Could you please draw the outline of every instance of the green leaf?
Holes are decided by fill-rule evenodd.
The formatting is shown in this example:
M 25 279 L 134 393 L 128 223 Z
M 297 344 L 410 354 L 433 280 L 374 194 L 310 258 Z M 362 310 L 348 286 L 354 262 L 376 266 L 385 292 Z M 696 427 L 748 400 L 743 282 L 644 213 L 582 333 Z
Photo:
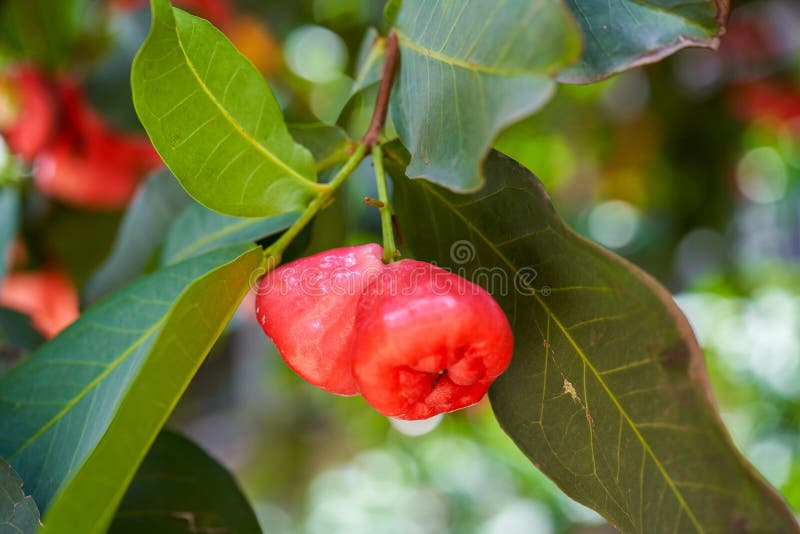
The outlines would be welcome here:
M 542 186 L 530 172 L 496 151 L 486 161 L 487 186 L 477 194 L 461 196 L 425 181 L 396 177 L 394 206 L 404 235 L 418 259 L 434 261 L 488 288 L 507 313 L 515 334 L 514 361 L 489 391 L 493 407 L 501 426 L 535 465 L 556 482 L 570 497 L 598 511 L 623 532 L 796 532 L 793 514 L 736 450 L 716 411 L 701 353 L 688 324 L 667 291 L 638 268 L 572 232 L 558 216 Z
M 115 534 L 151 532 L 161 534 L 181 534 L 191 531 L 199 532 L 254 533 L 261 532 L 254 512 L 232 476 L 214 459 L 188 439 L 172 432 L 162 431 L 139 469 L 118 510 L 109 532 Z
M 283 214 L 265 218 L 241 218 L 224 215 L 215 212 L 195 203 L 185 209 L 170 228 L 164 244 L 161 260 L 162 264 L 177 263 L 209 251 L 228 245 L 257 240 L 272 235 L 289 227 L 299 217 L 298 213 Z
M 295 142 L 289 134 L 274 96 L 261 75 L 233 46 L 224 35 L 206 21 L 171 7 L 168 0 L 152 0 L 153 19 L 150 33 L 134 62 L 132 72 L 133 97 L 137 113 L 158 152 L 190 195 L 208 208 L 230 215 L 256 217 L 303 210 L 322 186 L 317 184 L 313 158 L 308 150 Z
M 413 177 L 424 177 L 456 191 L 472 191 L 480 188 L 484 180 L 480 172 L 480 164 L 494 140 L 503 128 L 534 112 L 550 98 L 555 86 L 551 76 L 571 63 L 579 52 L 578 31 L 570 14 L 559 0 L 510 0 L 487 3 L 482 0 L 445 1 L 429 0 L 404 0 L 397 16 L 396 26 L 400 39 L 401 61 L 391 102 L 391 115 L 400 138 L 412 156 L 406 175 Z
M 729 10 L 729 0 L 699 0 L 691 2 L 680 0 L 653 0 L 646 2 L 638 0 L 611 0 L 604 2 L 587 2 L 579 0 L 566 0 L 581 28 L 584 46 L 580 60 L 559 74 L 559 82 L 576 84 L 590 83 L 631 68 L 655 62 L 683 48 L 693 46 L 717 48 Z
M 9 248 L 13 242 L 16 234 L 20 216 L 20 208 L 19 193 L 15 188 L 7 187 L 0 187 L 0 282 L 5 277 L 7 266 L 7 256 Z
M 246 292 L 250 277 L 262 260 L 261 249 L 235 245 L 198 257 L 147 276 L 83 314 L 79 320 L 0 379 L 0 451 L 26 481 L 33 496 L 46 512 L 46 528 L 56 532 L 98 533 L 108 525 L 129 481 L 184 389 Z
M 24 493 L 22 480 L 9 464 L 0 459 L 0 532 L 11 534 L 31 534 L 37 531 L 41 524 L 40 520 L 39 511 L 32 497 Z
M 294 124 L 289 126 L 289 130 L 293 137 L 310 150 L 317 163 L 317 170 L 326 169 L 339 162 L 344 162 L 349 156 L 347 151 L 351 144 L 351 140 L 342 128 L 324 123 Z
M 91 277 L 84 289 L 84 302 L 92 303 L 126 285 L 144 273 L 148 261 L 162 241 L 174 220 L 191 201 L 170 172 L 165 169 L 152 174 L 138 191 L 126 212 L 109 256 L 98 270 Z

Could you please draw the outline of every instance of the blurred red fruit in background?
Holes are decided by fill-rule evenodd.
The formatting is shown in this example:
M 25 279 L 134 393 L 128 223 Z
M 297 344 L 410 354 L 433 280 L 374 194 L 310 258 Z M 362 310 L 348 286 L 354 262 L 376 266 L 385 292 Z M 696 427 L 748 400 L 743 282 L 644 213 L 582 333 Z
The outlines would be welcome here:
M 145 136 L 125 134 L 113 130 L 89 104 L 78 84 L 70 79 L 49 80 L 45 74 L 31 66 L 16 66 L 5 71 L 0 78 L 0 130 L 12 152 L 34 166 L 33 174 L 36 186 L 43 193 L 66 203 L 80 207 L 98 209 L 116 209 L 124 207 L 132 197 L 143 176 L 163 165 L 151 142 Z
M 779 126 L 800 117 L 800 88 L 789 84 L 763 80 L 762 80 L 736 86 L 731 92 L 728 99 L 729 106 L 736 115 L 747 122 L 760 122 L 770 126 Z
M 113 209 L 125 206 L 133 195 L 141 179 L 149 172 L 161 166 L 161 159 L 146 137 L 115 133 L 87 103 L 79 87 L 72 82 L 61 81 L 58 88 L 60 97 L 63 121 L 57 137 L 54 142 L 38 155 L 35 161 L 34 177 L 37 187 L 46 194 L 70 204 L 95 209 Z
M 53 136 L 57 122 L 57 106 L 53 87 L 49 80 L 34 67 L 26 65 L 19 65 L 0 74 L 0 130 L 10 150 L 28 163 L 47 145 Z
M 33 324 L 45 337 L 53 337 L 79 317 L 79 299 L 77 291 L 69 279 L 59 270 L 51 268 L 46 270 L 14 273 L 7 276 L 0 286 L 0 305 L 10 308 L 30 316 Z

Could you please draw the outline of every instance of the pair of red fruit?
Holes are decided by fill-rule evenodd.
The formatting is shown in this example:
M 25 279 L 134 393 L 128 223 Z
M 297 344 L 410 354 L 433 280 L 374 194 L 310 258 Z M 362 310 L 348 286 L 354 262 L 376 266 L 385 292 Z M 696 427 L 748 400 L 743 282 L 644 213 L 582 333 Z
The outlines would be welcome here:
M 39 190 L 52 197 L 76 206 L 97 209 L 116 209 L 126 206 L 144 175 L 162 165 L 160 158 L 146 137 L 115 132 L 87 102 L 78 84 L 66 78 L 52 80 L 33 66 L 18 65 L 0 74 L 0 131 L 11 151 L 25 161 L 33 164 L 34 181 Z
M 268 273 L 261 281 L 256 301 L 257 318 L 265 332 L 274 342 L 286 363 L 308 382 L 330 392 L 342 395 L 360 394 L 381 414 L 407 420 L 423 419 L 475 404 L 485 395 L 490 385 L 509 365 L 513 348 L 513 336 L 505 315 L 489 293 L 461 277 L 428 263 L 412 260 L 383 264 L 382 249 L 377 243 L 336 249 L 295 261 Z

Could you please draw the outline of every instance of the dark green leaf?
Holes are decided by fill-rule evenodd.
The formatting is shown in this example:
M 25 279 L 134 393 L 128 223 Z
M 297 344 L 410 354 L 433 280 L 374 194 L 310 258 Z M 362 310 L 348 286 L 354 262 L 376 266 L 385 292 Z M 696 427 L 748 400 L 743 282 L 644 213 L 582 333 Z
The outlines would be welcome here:
M 579 34 L 570 14 L 559 0 L 512 0 L 487 3 L 482 0 L 447 1 L 427 0 L 404 0 L 397 16 L 396 27 L 400 38 L 401 60 L 395 88 L 391 101 L 391 114 L 400 139 L 413 155 L 406 173 L 412 177 L 424 177 L 456 191 L 470 191 L 478 189 L 484 181 L 480 171 L 480 164 L 495 138 L 503 128 L 532 113 L 547 101 L 555 88 L 551 76 L 573 62 L 579 51 Z
M 667 291 L 641 270 L 572 232 L 556 214 L 544 189 L 531 173 L 503 155 L 493 152 L 486 161 L 487 186 L 478 194 L 463 196 L 421 180 L 395 179 L 395 207 L 404 235 L 419 259 L 434 260 L 487 287 L 506 311 L 515 333 L 515 353 L 510 367 L 493 386 L 490 397 L 500 424 L 527 456 L 572 498 L 597 510 L 623 532 L 797 532 L 793 514 L 736 450 L 716 411 L 700 350 L 688 324 Z
M 174 220 L 191 201 L 170 172 L 165 169 L 150 176 L 137 193 L 125 214 L 110 254 L 103 264 L 92 276 L 84 289 L 84 300 L 88 303 L 92 303 L 128 284 L 144 272 L 148 260 L 158 247 Z
M 58 260 L 60 265 L 67 273 L 72 282 L 78 287 L 83 286 L 97 269 L 113 246 L 116 234 L 123 214 L 118 212 L 104 211 L 91 211 L 56 203 L 46 218 L 47 231 L 40 235 L 41 242 L 39 246 Z
M 261 249 L 236 246 L 216 251 L 161 270 L 137 282 L 81 315 L 80 319 L 0 379 L 0 451 L 27 482 L 29 491 L 46 512 L 46 528 L 56 532 L 99 532 L 106 527 L 138 465 L 188 383 L 247 290 L 249 279 L 262 260 Z
M 9 248 L 13 242 L 16 234 L 20 215 L 20 209 L 19 194 L 17 189 L 9 187 L 0 187 L 0 282 L 5 277 L 7 266 L 7 256 Z
M 298 213 L 290 213 L 264 218 L 239 218 L 220 214 L 195 203 L 184 210 L 171 227 L 166 238 L 161 258 L 161 264 L 177 263 L 217 248 L 228 245 L 257 240 L 272 235 L 289 227 L 298 217 Z
M 313 157 L 307 149 L 295 142 L 289 134 L 274 96 L 261 75 L 233 46 L 224 35 L 206 21 L 171 7 L 168 0 L 152 0 L 153 19 L 151 31 L 133 64 L 132 77 L 134 103 L 138 114 L 157 150 L 184 187 L 198 201 L 211 209 L 234 216 L 265 216 L 301 210 L 313 199 L 321 186 L 317 183 Z
M 41 334 L 34 328 L 28 316 L 11 309 L 0 307 L 0 376 L 8 366 L 14 363 L 27 353 L 31 352 L 42 343 L 43 339 Z
M 578 0 L 566 0 L 567 4 L 574 14 L 581 28 L 584 45 L 581 59 L 559 75 L 559 81 L 566 83 L 590 83 L 630 68 L 655 62 L 685 47 L 696 46 L 716 48 L 729 10 L 729 0 L 699 0 L 691 2 L 680 0 L 653 0 L 646 2 L 638 0 L 612 0 L 605 2 L 589 2 Z
M 6 534 L 31 534 L 37 531 L 41 523 L 38 509 L 32 497 L 24 493 L 22 480 L 9 464 L 0 459 L 0 532 Z
M 151 532 L 161 534 L 183 534 L 189 532 L 224 532 L 230 534 L 247 534 L 261 532 L 255 514 L 230 473 L 199 447 L 186 438 L 168 431 L 162 431 L 139 469 L 118 510 L 109 532 L 115 534 Z

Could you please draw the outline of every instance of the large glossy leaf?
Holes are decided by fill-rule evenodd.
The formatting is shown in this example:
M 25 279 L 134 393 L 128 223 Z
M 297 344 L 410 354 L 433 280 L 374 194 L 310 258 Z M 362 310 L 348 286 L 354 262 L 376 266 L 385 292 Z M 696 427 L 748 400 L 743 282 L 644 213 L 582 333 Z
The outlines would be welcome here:
M 726 21 L 729 8 L 729 0 L 698 0 L 690 2 L 682 0 L 614 0 L 591 2 L 576 0 L 566 0 L 581 28 L 584 46 L 580 60 L 560 74 L 558 80 L 567 83 L 590 83 L 627 69 L 655 62 L 685 47 L 694 46 L 717 48 Z
M 250 241 L 255 241 L 274 234 L 289 227 L 298 217 L 298 213 L 291 213 L 262 218 L 240 218 L 219 214 L 200 205 L 195 204 L 186 208 L 176 220 L 170 229 L 165 240 L 161 258 L 162 264 L 178 263 L 192 257 L 223 246 Z
M 250 276 L 262 259 L 261 249 L 236 246 L 218 250 L 157 272 L 137 282 L 82 315 L 79 320 L 0 379 L 0 452 L 26 480 L 27 488 L 46 512 L 47 527 L 56 532 L 97 532 L 107 526 L 128 482 L 183 390 L 247 290 Z
M 708 384 L 703 358 L 688 324 L 665 289 L 633 265 L 574 234 L 558 217 L 540 183 L 530 172 L 495 151 L 484 164 L 489 183 L 479 194 L 461 196 L 422 180 L 395 179 L 395 209 L 404 234 L 418 259 L 434 260 L 487 287 L 506 311 L 516 335 L 513 363 L 494 385 L 490 394 L 494 410 L 503 428 L 529 458 L 570 496 L 598 511 L 623 532 L 795 532 L 797 526 L 789 509 L 736 450 L 717 413 Z
M 137 193 L 125 214 L 112 249 L 108 257 L 103 264 L 92 276 L 84 288 L 84 302 L 90 303 L 125 286 L 143 273 L 150 258 L 161 243 L 174 219 L 192 202 L 169 171 L 165 169 L 150 176 Z
M 19 195 L 17 189 L 10 187 L 0 187 L 0 282 L 6 274 L 7 262 L 7 256 L 9 248 L 12 243 L 16 233 L 20 214 L 19 211 Z
M 550 76 L 575 60 L 579 50 L 578 31 L 570 14 L 559 0 L 508 0 L 487 3 L 483 0 L 404 0 L 397 15 L 396 26 L 400 40 L 401 58 L 397 81 L 391 103 L 391 114 L 400 139 L 413 155 L 406 174 L 412 177 L 424 177 L 458 191 L 477 190 L 482 183 L 480 164 L 494 139 L 504 127 L 530 114 L 542 105 L 552 93 L 555 85 Z
M 183 534 L 189 532 L 224 532 L 230 534 L 254 534 L 261 531 L 254 512 L 231 474 L 204 451 L 188 439 L 172 432 L 162 431 L 140 467 L 119 508 L 109 531 L 112 534 L 139 534 L 145 532 L 164 534 Z
M 32 534 L 37 531 L 40 525 L 39 511 L 32 497 L 23 491 L 23 481 L 8 463 L 0 459 L 0 533 Z
M 265 216 L 303 209 L 314 197 L 318 188 L 312 155 L 289 135 L 276 100 L 260 73 L 237 51 L 224 35 L 206 21 L 171 7 L 168 0 L 152 0 L 153 21 L 150 33 L 133 64 L 132 77 L 134 103 L 138 114 L 157 150 L 187 191 L 202 204 L 219 212 L 237 216 Z

